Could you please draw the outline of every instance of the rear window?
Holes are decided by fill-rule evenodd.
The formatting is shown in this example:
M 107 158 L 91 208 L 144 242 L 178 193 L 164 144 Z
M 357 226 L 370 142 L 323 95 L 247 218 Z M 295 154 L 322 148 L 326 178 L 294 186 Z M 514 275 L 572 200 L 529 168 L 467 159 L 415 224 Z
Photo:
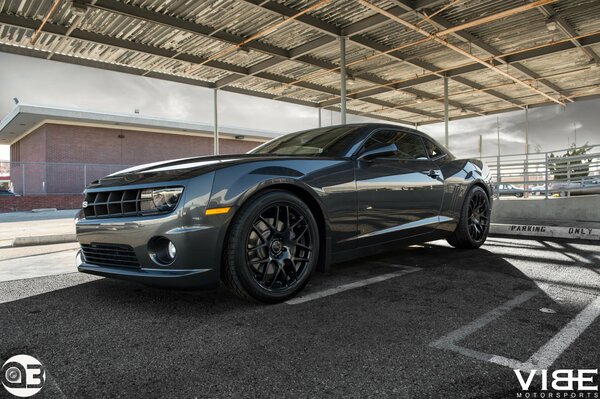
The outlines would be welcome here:
M 380 130 L 371 135 L 371 136 L 366 142 L 364 147 L 366 151 L 374 146 L 380 144 L 396 144 L 399 152 L 396 158 L 403 160 L 408 160 L 427 159 L 427 155 L 421 138 L 417 135 L 410 133 L 396 130 L 386 129 L 384 130 Z
M 430 159 L 435 160 L 447 154 L 442 150 L 436 144 L 430 140 L 426 139 L 424 139 L 424 141 L 427 153 Z

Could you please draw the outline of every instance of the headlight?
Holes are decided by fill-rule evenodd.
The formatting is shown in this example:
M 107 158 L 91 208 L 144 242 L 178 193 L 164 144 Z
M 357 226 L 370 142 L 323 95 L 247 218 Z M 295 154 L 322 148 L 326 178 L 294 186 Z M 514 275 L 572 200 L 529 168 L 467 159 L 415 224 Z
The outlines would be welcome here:
M 183 191 L 183 187 L 177 187 L 173 188 L 146 189 L 141 192 L 142 211 L 150 205 L 150 201 L 155 209 L 162 212 L 173 210 L 176 206 Z

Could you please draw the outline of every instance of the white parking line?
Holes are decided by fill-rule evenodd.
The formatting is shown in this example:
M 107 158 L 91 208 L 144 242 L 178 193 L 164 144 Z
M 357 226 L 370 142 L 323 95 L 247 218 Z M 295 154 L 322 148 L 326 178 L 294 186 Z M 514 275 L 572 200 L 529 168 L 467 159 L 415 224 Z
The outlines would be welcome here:
M 529 358 L 528 362 L 536 365 L 542 369 L 546 369 L 553 364 L 556 359 L 569 347 L 600 314 L 600 296 L 589 304 L 557 334 L 533 355 Z
M 397 272 L 389 273 L 358 281 L 342 285 L 332 288 L 317 292 L 294 298 L 285 302 L 286 304 L 293 305 L 299 304 L 329 296 L 353 289 L 373 284 L 404 275 L 421 270 L 421 268 L 407 266 L 393 265 L 377 262 L 377 264 L 404 269 Z
M 457 343 L 507 313 L 511 310 L 535 296 L 539 292 L 534 290 L 524 292 L 487 313 L 470 323 L 458 329 L 431 343 L 430 346 L 440 349 L 450 350 L 469 357 L 515 369 L 526 370 L 535 370 L 548 369 L 556 360 L 583 332 L 600 314 L 600 297 L 596 298 L 560 331 L 526 361 L 521 361 L 462 347 Z

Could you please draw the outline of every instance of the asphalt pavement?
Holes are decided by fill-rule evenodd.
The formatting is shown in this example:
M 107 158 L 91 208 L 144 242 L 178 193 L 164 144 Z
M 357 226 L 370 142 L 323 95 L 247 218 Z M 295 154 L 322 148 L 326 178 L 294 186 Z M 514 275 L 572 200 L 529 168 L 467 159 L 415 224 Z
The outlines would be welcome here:
M 43 362 L 49 377 L 37 398 L 156 397 L 181 398 L 310 398 L 370 397 L 417 398 L 519 398 L 523 392 L 513 369 L 598 369 L 600 354 L 600 245 L 593 243 L 490 237 L 482 249 L 469 251 L 456 250 L 441 241 L 334 266 L 330 274 L 315 274 L 305 292 L 289 303 L 263 305 L 239 300 L 224 289 L 213 292 L 163 290 L 75 273 L 73 247 L 48 247 L 49 255 L 15 256 L 0 248 L 0 276 L 16 259 L 29 267 L 27 280 L 8 272 L 0 283 L 0 364 L 15 354 L 29 354 Z M 536 375 L 528 392 L 541 392 L 542 377 Z

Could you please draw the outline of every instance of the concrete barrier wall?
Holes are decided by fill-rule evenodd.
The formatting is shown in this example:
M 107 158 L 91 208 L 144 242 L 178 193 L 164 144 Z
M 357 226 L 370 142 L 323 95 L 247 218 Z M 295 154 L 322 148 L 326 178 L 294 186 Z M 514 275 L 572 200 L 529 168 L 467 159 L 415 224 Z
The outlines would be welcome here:
M 510 223 L 519 222 L 537 225 L 545 225 L 554 223 L 559 224 L 566 224 L 573 225 L 578 222 L 585 223 L 596 223 L 600 224 L 600 195 L 588 195 L 581 196 L 541 199 L 517 200 L 508 199 L 506 200 L 495 200 L 493 205 L 492 218 L 492 223 Z

